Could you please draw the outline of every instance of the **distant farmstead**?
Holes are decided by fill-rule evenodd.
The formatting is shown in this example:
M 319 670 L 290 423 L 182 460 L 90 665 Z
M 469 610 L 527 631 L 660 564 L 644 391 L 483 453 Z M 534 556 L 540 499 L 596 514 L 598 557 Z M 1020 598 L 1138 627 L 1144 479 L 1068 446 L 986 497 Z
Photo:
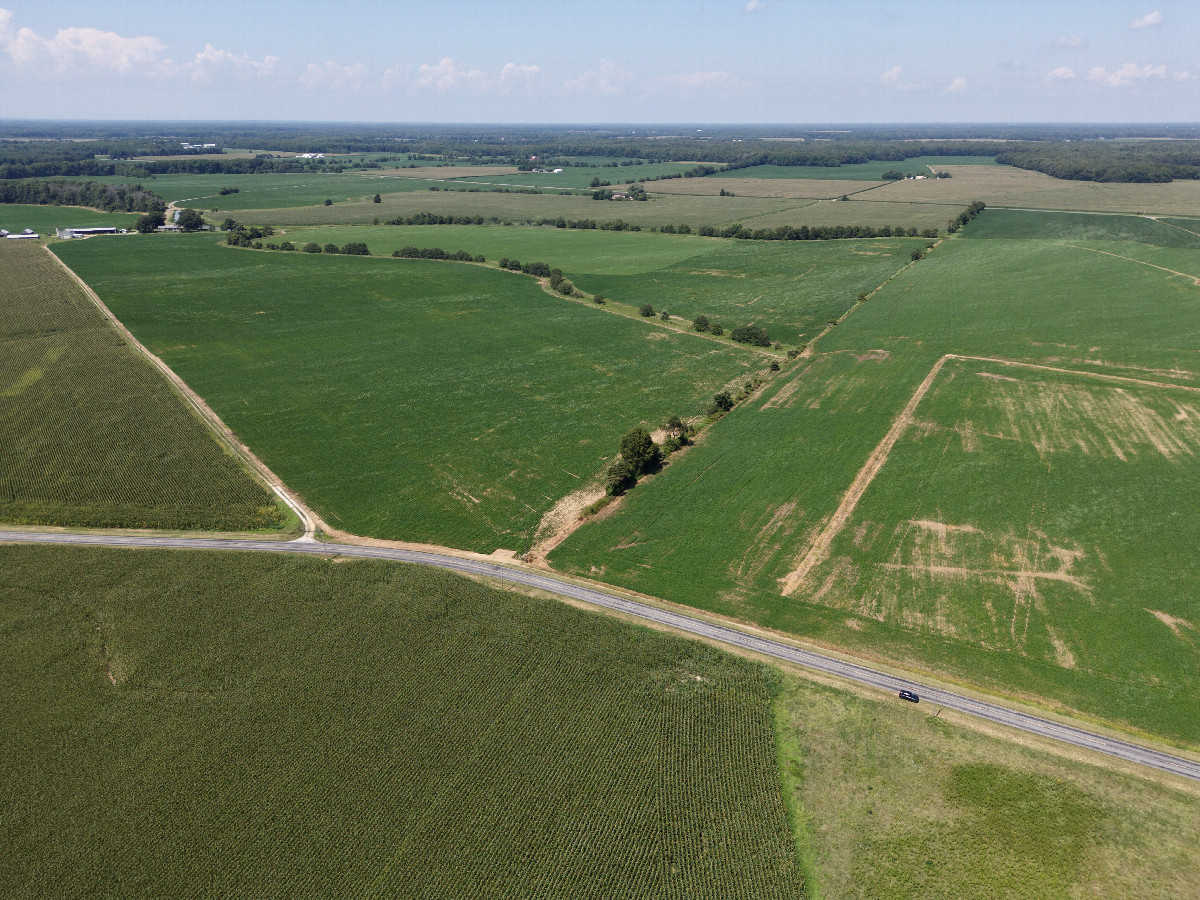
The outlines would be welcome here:
M 60 229 L 56 228 L 56 236 L 62 239 L 69 239 L 79 237 L 88 237 L 93 235 L 126 233 L 126 229 L 119 229 L 115 227 L 87 227 L 83 228 L 72 228 Z
M 14 234 L 10 233 L 6 230 L 0 230 L 0 234 L 6 239 L 39 239 L 40 235 L 34 232 L 30 229 L 24 229 L 22 233 L 18 234 Z

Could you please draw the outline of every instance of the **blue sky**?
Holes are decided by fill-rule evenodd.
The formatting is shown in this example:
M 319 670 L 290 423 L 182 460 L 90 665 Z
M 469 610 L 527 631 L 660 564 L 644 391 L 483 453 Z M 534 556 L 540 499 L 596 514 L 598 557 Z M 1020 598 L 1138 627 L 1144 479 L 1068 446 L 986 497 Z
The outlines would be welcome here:
M 880 2 L 791 0 L 618 0 L 375 2 L 371 0 L 150 2 L 137 0 L 0 0 L 0 118 L 47 118 L 599 123 L 1026 122 L 1200 122 L 1200 3 L 1195 0 L 1093 0 L 1085 2 L 1002 0 Z

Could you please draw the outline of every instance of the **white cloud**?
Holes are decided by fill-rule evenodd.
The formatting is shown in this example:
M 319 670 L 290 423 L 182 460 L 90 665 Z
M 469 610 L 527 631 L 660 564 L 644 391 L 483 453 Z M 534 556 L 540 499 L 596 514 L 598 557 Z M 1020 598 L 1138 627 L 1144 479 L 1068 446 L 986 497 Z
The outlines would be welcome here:
M 542 75 L 541 67 L 535 65 L 517 64 L 509 62 L 502 67 L 498 77 L 498 83 L 502 88 L 517 87 L 526 87 L 541 79 Z
M 152 69 L 164 64 L 163 55 L 167 45 L 151 36 L 128 37 L 91 28 L 62 28 L 51 38 L 42 37 L 28 27 L 13 30 L 13 12 L 0 8 L 0 51 L 21 68 L 51 65 L 61 73 L 90 69 L 105 69 L 126 73 L 139 69 Z
M 192 80 L 206 82 L 210 82 L 217 78 L 227 75 L 244 80 L 263 78 L 275 74 L 279 63 L 279 57 L 269 56 L 260 61 L 252 60 L 245 52 L 239 57 L 228 51 L 218 49 L 207 43 L 204 50 L 197 53 L 194 59 L 186 66 Z
M 900 76 L 902 70 L 900 66 L 894 66 L 881 75 L 880 80 L 883 84 L 894 85 L 898 84 Z
M 1162 79 L 1166 77 L 1166 65 L 1157 66 L 1147 65 L 1140 67 L 1133 63 L 1126 63 L 1119 69 L 1109 73 L 1104 66 L 1094 67 L 1088 71 L 1088 79 L 1111 87 L 1127 86 L 1137 81 L 1142 81 L 1153 78 Z
M 1192 74 L 1185 70 L 1180 70 L 1173 73 L 1174 80 L 1179 82 L 1191 80 Z
M 1139 19 L 1135 20 L 1128 25 L 1130 29 L 1138 30 L 1147 27 L 1160 25 L 1163 20 L 1163 16 L 1161 12 L 1156 10 Z
M 423 64 L 415 68 L 409 65 L 398 65 L 388 69 L 383 74 L 381 85 L 386 91 L 395 88 L 407 90 L 411 93 L 464 91 L 509 93 L 514 91 L 527 90 L 542 81 L 543 73 L 540 66 L 508 62 L 499 71 L 487 72 L 461 66 L 450 57 L 445 57 L 433 64 Z
M 745 12 L 754 12 L 762 9 L 762 5 L 761 0 L 748 0 L 744 8 Z
M 1085 41 L 1080 37 L 1076 35 L 1062 36 L 1056 43 L 1057 47 L 1070 48 L 1077 48 L 1086 46 Z
M 434 65 L 422 64 L 418 69 L 417 78 L 413 88 L 418 89 L 434 89 L 440 91 L 450 90 L 465 85 L 483 86 L 485 79 L 482 73 L 475 69 L 465 69 L 458 66 L 452 58 L 445 57 Z
M 946 93 L 953 93 L 964 92 L 968 86 L 965 77 L 960 76 L 954 79 L 945 90 Z
M 588 94 L 602 94 L 610 96 L 621 95 L 635 80 L 634 74 L 609 60 L 603 60 L 599 68 L 586 71 L 578 77 L 565 82 L 564 87 L 570 91 Z
M 1062 81 L 1071 80 L 1076 77 L 1076 73 L 1070 68 L 1065 66 L 1061 66 L 1048 73 L 1046 77 L 1048 81 Z
M 339 89 L 359 89 L 367 83 L 368 69 L 361 63 L 342 65 L 329 60 L 324 65 L 308 64 L 305 71 L 299 78 L 300 82 L 310 89 L 322 88 Z

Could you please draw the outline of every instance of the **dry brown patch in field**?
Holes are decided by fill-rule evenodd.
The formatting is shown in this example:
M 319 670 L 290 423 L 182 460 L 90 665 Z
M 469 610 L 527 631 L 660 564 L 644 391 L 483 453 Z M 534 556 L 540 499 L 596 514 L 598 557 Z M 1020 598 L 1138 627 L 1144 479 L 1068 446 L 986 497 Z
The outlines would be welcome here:
M 865 202 L 893 202 L 936 203 L 966 205 L 974 200 L 983 200 L 990 208 L 999 206 L 1125 213 L 1135 214 L 1147 212 L 1188 217 L 1200 206 L 1200 182 L 1180 180 L 1165 184 L 1125 184 L 1059 180 L 1044 174 L 1005 166 L 937 166 L 950 173 L 952 178 L 895 182 L 855 197 Z
M 1187 639 L 1180 629 L 1187 629 L 1194 632 L 1197 631 L 1197 627 L 1187 620 L 1173 616 L 1165 612 L 1157 610 L 1144 609 L 1169 628 L 1176 637 Z
M 1104 385 L 1087 386 L 1049 382 L 1009 381 L 997 383 L 985 402 L 992 417 L 994 432 L 984 432 L 991 437 L 1031 444 L 1043 456 L 1056 452 L 1075 451 L 1126 461 L 1146 453 L 1155 453 L 1169 460 L 1194 457 L 1200 449 L 1200 409 L 1193 403 L 1167 399 L 1151 399 L 1123 388 Z
M 719 196 L 721 190 L 730 191 L 739 196 L 765 198 L 827 200 L 877 187 L 879 183 L 870 181 L 839 181 L 824 179 L 722 178 L 669 179 L 655 182 L 647 182 L 643 185 L 650 194 Z
M 1048 625 L 1052 617 L 1047 596 L 1051 586 L 1061 598 L 1061 590 L 1095 604 L 1089 580 L 1078 571 L 1086 553 L 1079 547 L 1053 543 L 1047 535 L 1032 529 L 1024 536 L 1009 532 L 987 532 L 973 525 L 929 520 L 912 520 L 899 527 L 902 534 L 889 561 L 880 563 L 868 590 L 856 602 L 848 597 L 848 605 L 859 614 L 949 636 L 964 636 L 979 632 L 979 606 L 985 611 L 994 643 L 1025 652 L 1032 641 L 1049 643 L 1056 663 L 1069 669 L 1077 665 L 1071 646 Z M 975 597 L 969 608 L 963 606 L 963 596 Z
M 768 520 L 758 531 L 752 545 L 742 557 L 735 572 L 737 580 L 744 583 L 752 582 L 762 570 L 780 551 L 785 544 L 789 543 L 798 527 L 805 522 L 804 510 L 797 511 L 797 505 L 793 500 L 780 505 L 773 510 Z

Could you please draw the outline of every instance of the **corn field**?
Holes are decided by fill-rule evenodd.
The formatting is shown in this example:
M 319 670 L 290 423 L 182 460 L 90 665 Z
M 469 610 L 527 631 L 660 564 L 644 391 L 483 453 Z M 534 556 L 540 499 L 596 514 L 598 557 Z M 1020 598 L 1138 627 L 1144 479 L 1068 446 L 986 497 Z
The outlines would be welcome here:
M 166 380 L 127 345 L 65 271 L 36 242 L 0 242 L 0 522 L 38 525 L 227 530 L 246 530 L 276 527 L 283 521 L 271 495 L 248 475 L 238 460 L 220 446 Z
M 450 574 L 382 562 L 279 558 L 275 555 L 25 547 L 1 547 L 0 702 L 18 728 L 1 729 L 0 895 L 32 898 L 93 896 L 478 898 L 745 899 L 803 897 L 780 791 L 772 726 L 772 674 L 764 667 L 701 645 L 549 601 L 496 590 Z

